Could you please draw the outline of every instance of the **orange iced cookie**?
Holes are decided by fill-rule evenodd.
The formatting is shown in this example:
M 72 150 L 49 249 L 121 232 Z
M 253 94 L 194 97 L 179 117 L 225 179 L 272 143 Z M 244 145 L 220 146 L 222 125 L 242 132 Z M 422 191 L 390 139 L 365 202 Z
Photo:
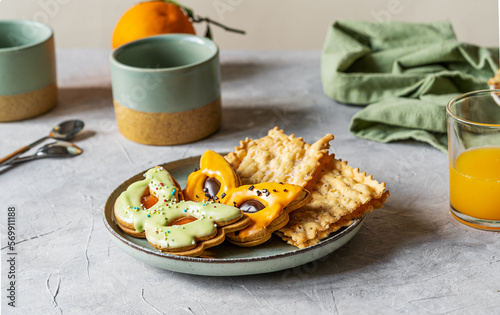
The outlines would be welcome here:
M 196 201 L 214 201 L 218 202 L 225 198 L 229 190 L 237 188 L 240 184 L 240 180 L 238 176 L 234 171 L 232 167 L 222 156 L 215 152 L 208 149 L 202 156 L 200 162 L 200 169 L 190 174 L 187 181 L 186 187 L 183 192 L 186 199 Z
M 311 198 L 309 192 L 301 187 L 296 185 L 277 183 L 260 183 L 260 184 L 240 186 L 239 188 L 229 191 L 227 197 L 222 202 L 238 208 L 244 212 L 251 220 L 250 225 L 244 229 L 227 235 L 228 240 L 237 245 L 245 247 L 252 247 L 263 243 L 270 239 L 273 232 L 279 229 L 287 224 L 289 220 L 289 213 L 294 210 L 308 203 Z

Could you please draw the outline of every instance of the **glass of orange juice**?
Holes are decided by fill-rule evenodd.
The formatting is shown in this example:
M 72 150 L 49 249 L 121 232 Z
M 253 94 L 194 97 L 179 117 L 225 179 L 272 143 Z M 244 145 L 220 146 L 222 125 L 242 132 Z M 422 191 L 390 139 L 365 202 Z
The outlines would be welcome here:
M 470 226 L 487 230 L 500 230 L 500 90 L 481 90 L 460 95 L 449 102 L 447 106 L 450 191 L 450 210 L 452 215 L 461 222 Z

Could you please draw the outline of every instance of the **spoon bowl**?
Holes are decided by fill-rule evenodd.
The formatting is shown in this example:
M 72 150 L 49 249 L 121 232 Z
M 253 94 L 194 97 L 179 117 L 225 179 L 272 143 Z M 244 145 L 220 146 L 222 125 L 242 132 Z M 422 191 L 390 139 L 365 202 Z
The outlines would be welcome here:
M 70 120 L 64 122 L 53 128 L 54 129 L 50 132 L 49 137 L 54 139 L 61 140 L 70 140 L 76 136 L 84 127 L 84 125 L 83 121 L 79 120 Z

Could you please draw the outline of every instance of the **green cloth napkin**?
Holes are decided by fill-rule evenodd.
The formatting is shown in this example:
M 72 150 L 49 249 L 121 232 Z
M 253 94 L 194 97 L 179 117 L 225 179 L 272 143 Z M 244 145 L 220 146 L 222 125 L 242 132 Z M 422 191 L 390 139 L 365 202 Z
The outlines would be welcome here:
M 423 24 L 396 22 L 375 23 L 358 21 L 337 21 L 329 29 L 322 52 L 321 71 L 324 92 L 330 97 L 338 102 L 358 105 L 368 105 L 352 117 L 350 131 L 358 137 L 383 142 L 411 139 L 426 142 L 443 151 L 447 151 L 446 124 L 446 104 L 453 98 L 461 93 L 488 88 L 487 81 L 496 73 L 498 66 L 498 49 L 489 49 L 459 42 L 456 38 L 450 22 L 438 22 Z

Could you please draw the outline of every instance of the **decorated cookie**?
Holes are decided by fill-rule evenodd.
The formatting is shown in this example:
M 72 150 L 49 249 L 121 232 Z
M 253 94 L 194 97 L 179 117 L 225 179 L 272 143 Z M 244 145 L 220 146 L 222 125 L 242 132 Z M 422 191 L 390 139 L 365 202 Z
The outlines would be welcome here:
M 162 251 L 178 255 L 195 256 L 201 255 L 206 248 L 216 246 L 224 241 L 226 233 L 235 232 L 249 225 L 249 220 L 237 207 L 211 202 L 179 201 L 180 193 L 179 186 L 166 170 L 161 167 L 155 167 L 146 172 L 145 179 L 132 184 L 116 199 L 114 212 L 119 226 L 126 233 L 135 237 L 145 237 L 152 246 Z
M 299 208 L 308 203 L 310 199 L 310 195 L 308 191 L 296 185 L 277 183 L 262 183 L 258 184 L 241 186 L 234 190 L 228 191 L 228 196 L 222 202 L 235 206 L 242 210 L 251 220 L 250 225 L 243 229 L 227 235 L 228 240 L 237 245 L 245 247 L 252 247 L 263 243 L 270 239 L 273 232 L 281 228 L 287 224 L 289 220 L 289 212 Z
M 207 150 L 202 156 L 200 162 L 200 169 L 195 171 L 189 175 L 186 187 L 183 192 L 186 200 L 201 201 L 214 201 L 219 202 L 227 196 L 229 190 L 235 189 L 240 186 L 240 182 L 239 178 L 234 171 L 231 165 L 226 161 L 224 157 L 213 151 Z
M 167 206 L 171 203 L 176 202 L 182 198 L 182 193 L 180 187 L 170 174 L 162 167 L 157 166 L 147 171 L 144 175 L 145 179 L 132 183 L 119 197 L 115 203 L 115 215 L 118 224 L 123 231 L 132 236 L 140 238 L 145 238 L 145 232 L 144 225 L 146 218 L 151 217 L 151 214 L 156 214 L 162 206 Z

